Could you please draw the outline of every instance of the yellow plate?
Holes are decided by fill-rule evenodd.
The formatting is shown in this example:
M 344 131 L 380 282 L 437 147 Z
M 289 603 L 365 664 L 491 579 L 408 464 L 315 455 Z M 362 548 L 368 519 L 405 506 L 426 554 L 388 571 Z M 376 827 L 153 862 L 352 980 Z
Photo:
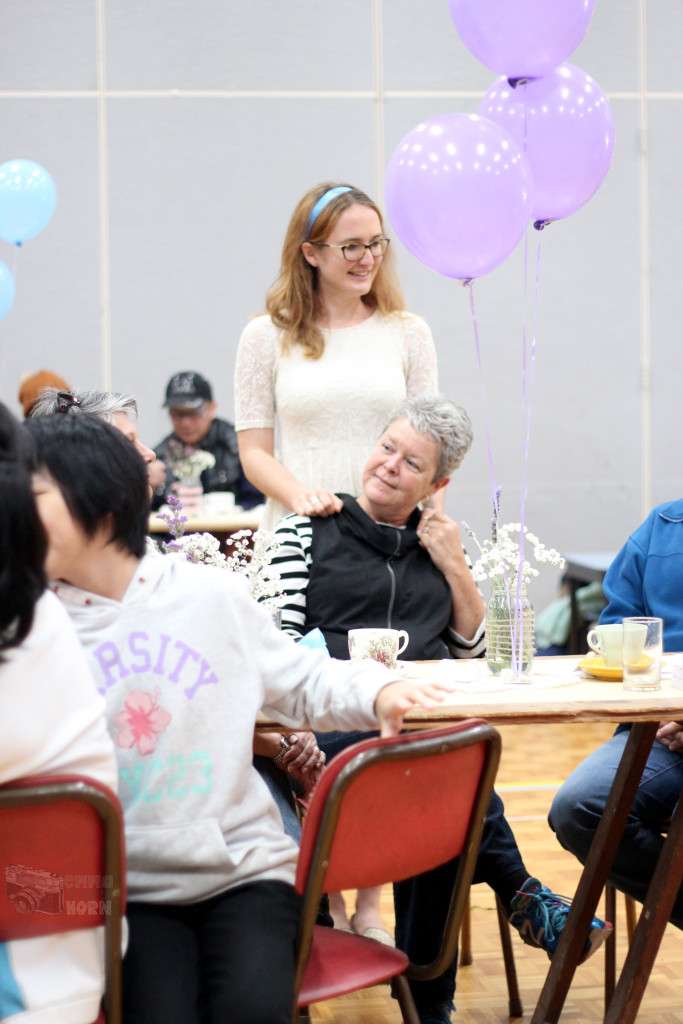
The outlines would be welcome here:
M 604 659 L 601 655 L 589 655 L 579 662 L 579 667 L 592 676 L 596 678 L 608 681 L 621 681 L 623 678 L 623 670 L 622 666 L 609 666 L 605 664 Z
M 579 667 L 592 676 L 599 679 L 607 681 L 622 681 L 623 677 L 623 666 L 609 666 L 605 664 L 603 656 L 599 655 L 589 655 L 579 662 Z M 652 662 L 652 658 L 643 655 L 637 664 L 629 665 L 632 671 L 643 671 L 649 667 Z

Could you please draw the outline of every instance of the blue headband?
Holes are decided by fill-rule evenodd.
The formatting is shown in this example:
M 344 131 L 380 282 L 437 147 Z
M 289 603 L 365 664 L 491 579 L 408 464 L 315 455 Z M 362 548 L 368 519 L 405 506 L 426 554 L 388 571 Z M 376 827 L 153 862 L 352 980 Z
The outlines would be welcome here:
M 309 222 L 308 236 L 309 238 L 313 226 L 317 218 L 323 209 L 327 206 L 330 201 L 340 194 L 352 191 L 351 186 L 339 186 L 330 189 L 320 197 L 314 206 L 311 212 Z

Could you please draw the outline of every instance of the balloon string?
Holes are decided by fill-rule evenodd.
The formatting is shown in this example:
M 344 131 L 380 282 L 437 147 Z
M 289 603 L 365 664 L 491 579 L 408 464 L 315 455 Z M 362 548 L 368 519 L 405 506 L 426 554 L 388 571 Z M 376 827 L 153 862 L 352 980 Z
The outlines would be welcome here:
M 490 481 L 493 495 L 494 515 L 497 521 L 498 496 L 496 486 L 490 434 L 487 397 L 485 388 L 478 327 L 474 303 L 473 283 L 470 279 L 467 283 L 469 293 L 470 303 L 480 381 L 480 386 L 484 411 L 485 427 Z
M 520 666 L 522 660 L 524 624 L 521 602 L 522 576 L 524 560 L 525 522 L 525 507 L 528 494 L 528 468 L 530 445 L 531 403 L 536 351 L 537 323 L 540 271 L 541 242 L 539 237 L 537 251 L 532 335 L 529 360 L 528 355 L 526 321 L 528 266 L 528 253 L 527 236 L 525 240 L 524 265 L 524 312 L 522 358 L 522 475 L 520 493 L 520 550 L 515 609 L 515 623 L 514 632 L 517 638 L 512 647 L 517 647 Z

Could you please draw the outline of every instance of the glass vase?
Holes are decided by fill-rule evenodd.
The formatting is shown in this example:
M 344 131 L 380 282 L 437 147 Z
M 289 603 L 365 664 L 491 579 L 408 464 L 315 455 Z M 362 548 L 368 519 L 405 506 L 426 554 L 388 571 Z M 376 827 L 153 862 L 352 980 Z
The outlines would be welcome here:
M 184 513 L 189 517 L 195 517 L 201 514 L 203 507 L 203 487 L 200 478 L 186 478 L 175 483 L 174 488 L 176 495 L 182 502 Z
M 505 670 L 510 671 L 515 678 L 522 678 L 531 674 L 535 650 L 534 643 L 534 610 L 529 600 L 526 586 L 520 588 L 518 595 L 516 582 L 509 580 L 507 588 L 504 581 L 495 581 L 486 609 L 486 657 L 487 665 L 493 673 L 498 674 Z

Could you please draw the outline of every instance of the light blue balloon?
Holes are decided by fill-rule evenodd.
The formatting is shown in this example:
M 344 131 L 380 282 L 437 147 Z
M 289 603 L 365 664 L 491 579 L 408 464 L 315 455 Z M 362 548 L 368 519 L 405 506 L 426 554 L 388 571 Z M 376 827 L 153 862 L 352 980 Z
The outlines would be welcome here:
M 4 262 L 0 260 L 0 321 L 4 318 L 12 306 L 15 294 L 15 283 L 14 278 L 10 270 Z
M 38 234 L 50 221 L 56 205 L 56 189 L 53 179 L 46 169 L 34 161 L 23 159 L 9 160 L 0 166 L 0 237 L 9 242 L 19 245 Z

